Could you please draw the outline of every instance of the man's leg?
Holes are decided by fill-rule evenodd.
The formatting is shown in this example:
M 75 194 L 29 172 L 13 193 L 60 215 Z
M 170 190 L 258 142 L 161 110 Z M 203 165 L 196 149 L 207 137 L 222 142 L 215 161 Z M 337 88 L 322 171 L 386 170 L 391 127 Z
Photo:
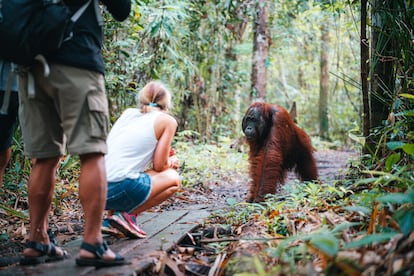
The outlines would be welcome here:
M 105 205 L 106 200 L 107 186 L 105 168 L 104 155 L 100 153 L 95 153 L 91 154 L 80 155 L 81 163 L 81 168 L 79 182 L 79 196 L 83 208 L 85 219 L 84 238 L 84 242 L 94 245 L 99 244 L 103 242 L 101 227 Z M 95 258 L 96 256 L 92 253 L 81 248 L 80 253 L 80 257 L 85 258 Z M 115 255 L 109 248 L 104 255 L 102 259 L 110 260 L 115 258 Z
M 2 187 L 3 177 L 7 165 L 10 160 L 12 152 L 11 148 L 12 140 L 16 125 L 17 120 L 18 104 L 18 96 L 17 92 L 12 92 L 10 100 L 8 110 L 8 114 L 0 114 L 0 188 Z M 4 103 L 3 102 L 4 91 L 0 91 L 0 104 Z
M 30 231 L 29 240 L 43 244 L 49 244 L 50 242 L 47 232 L 48 224 L 48 218 L 54 191 L 56 171 L 57 166 L 59 161 L 59 157 L 37 159 L 34 163 L 29 177 L 28 186 L 29 213 L 30 215 Z M 26 248 L 23 252 L 23 256 L 37 256 L 41 253 L 31 248 Z M 62 256 L 63 252 L 62 249 L 57 249 L 57 254 Z
M 11 148 L 7 148 L 6 150 L 0 152 L 0 188 L 2 187 L 3 177 L 6 167 L 10 159 L 11 155 Z

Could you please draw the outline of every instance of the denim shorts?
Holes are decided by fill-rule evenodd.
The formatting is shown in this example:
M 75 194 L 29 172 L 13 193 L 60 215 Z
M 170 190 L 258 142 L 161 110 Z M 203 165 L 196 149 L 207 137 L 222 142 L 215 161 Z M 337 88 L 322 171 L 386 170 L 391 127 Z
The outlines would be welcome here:
M 150 175 L 145 173 L 141 173 L 137 179 L 125 179 L 121 181 L 117 182 L 108 182 L 108 187 L 106 205 L 106 210 L 125 211 L 129 213 L 140 206 L 149 198 L 151 191 L 151 184 L 152 184 Z

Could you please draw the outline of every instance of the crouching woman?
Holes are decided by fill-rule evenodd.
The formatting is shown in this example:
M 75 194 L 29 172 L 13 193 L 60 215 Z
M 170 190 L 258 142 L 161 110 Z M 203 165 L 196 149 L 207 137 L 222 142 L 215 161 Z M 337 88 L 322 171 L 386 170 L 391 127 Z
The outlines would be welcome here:
M 177 128 L 177 121 L 168 112 L 171 106 L 171 93 L 161 82 L 151 81 L 139 92 L 139 99 L 138 108 L 132 108 L 126 109 L 113 126 L 107 138 L 108 152 L 105 157 L 108 188 L 106 206 L 109 215 L 107 219 L 111 225 L 130 238 L 142 238 L 146 235 L 137 225 L 135 219 L 136 215 L 163 202 L 174 194 L 181 187 L 181 179 L 177 171 L 179 166 L 177 157 L 172 153 L 171 144 Z

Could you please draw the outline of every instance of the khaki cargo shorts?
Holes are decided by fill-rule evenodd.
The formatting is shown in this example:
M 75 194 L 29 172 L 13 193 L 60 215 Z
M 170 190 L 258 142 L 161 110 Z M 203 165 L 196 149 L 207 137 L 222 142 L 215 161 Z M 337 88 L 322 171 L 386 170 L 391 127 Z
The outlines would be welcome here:
M 19 118 L 22 130 L 25 155 L 31 158 L 44 158 L 62 156 L 67 150 L 70 154 L 79 155 L 90 153 L 101 153 L 105 154 L 107 150 L 106 141 L 109 125 L 108 104 L 105 91 L 103 74 L 87 70 L 62 65 L 50 64 L 50 74 L 47 78 L 43 76 L 43 67 L 39 65 L 34 66 L 31 70 L 33 74 L 35 93 L 34 97 L 28 95 L 28 73 L 20 73 L 19 82 L 20 93 L 19 97 L 20 101 Z

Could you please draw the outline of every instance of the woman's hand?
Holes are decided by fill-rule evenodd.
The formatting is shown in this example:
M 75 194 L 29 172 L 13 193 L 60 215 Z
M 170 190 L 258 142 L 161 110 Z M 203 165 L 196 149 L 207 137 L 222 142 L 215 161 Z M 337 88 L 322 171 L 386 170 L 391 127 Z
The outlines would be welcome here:
M 174 156 L 170 156 L 168 159 L 168 164 L 170 168 L 177 169 L 179 168 L 179 162 L 177 157 L 175 156 L 177 155 L 172 155 Z

